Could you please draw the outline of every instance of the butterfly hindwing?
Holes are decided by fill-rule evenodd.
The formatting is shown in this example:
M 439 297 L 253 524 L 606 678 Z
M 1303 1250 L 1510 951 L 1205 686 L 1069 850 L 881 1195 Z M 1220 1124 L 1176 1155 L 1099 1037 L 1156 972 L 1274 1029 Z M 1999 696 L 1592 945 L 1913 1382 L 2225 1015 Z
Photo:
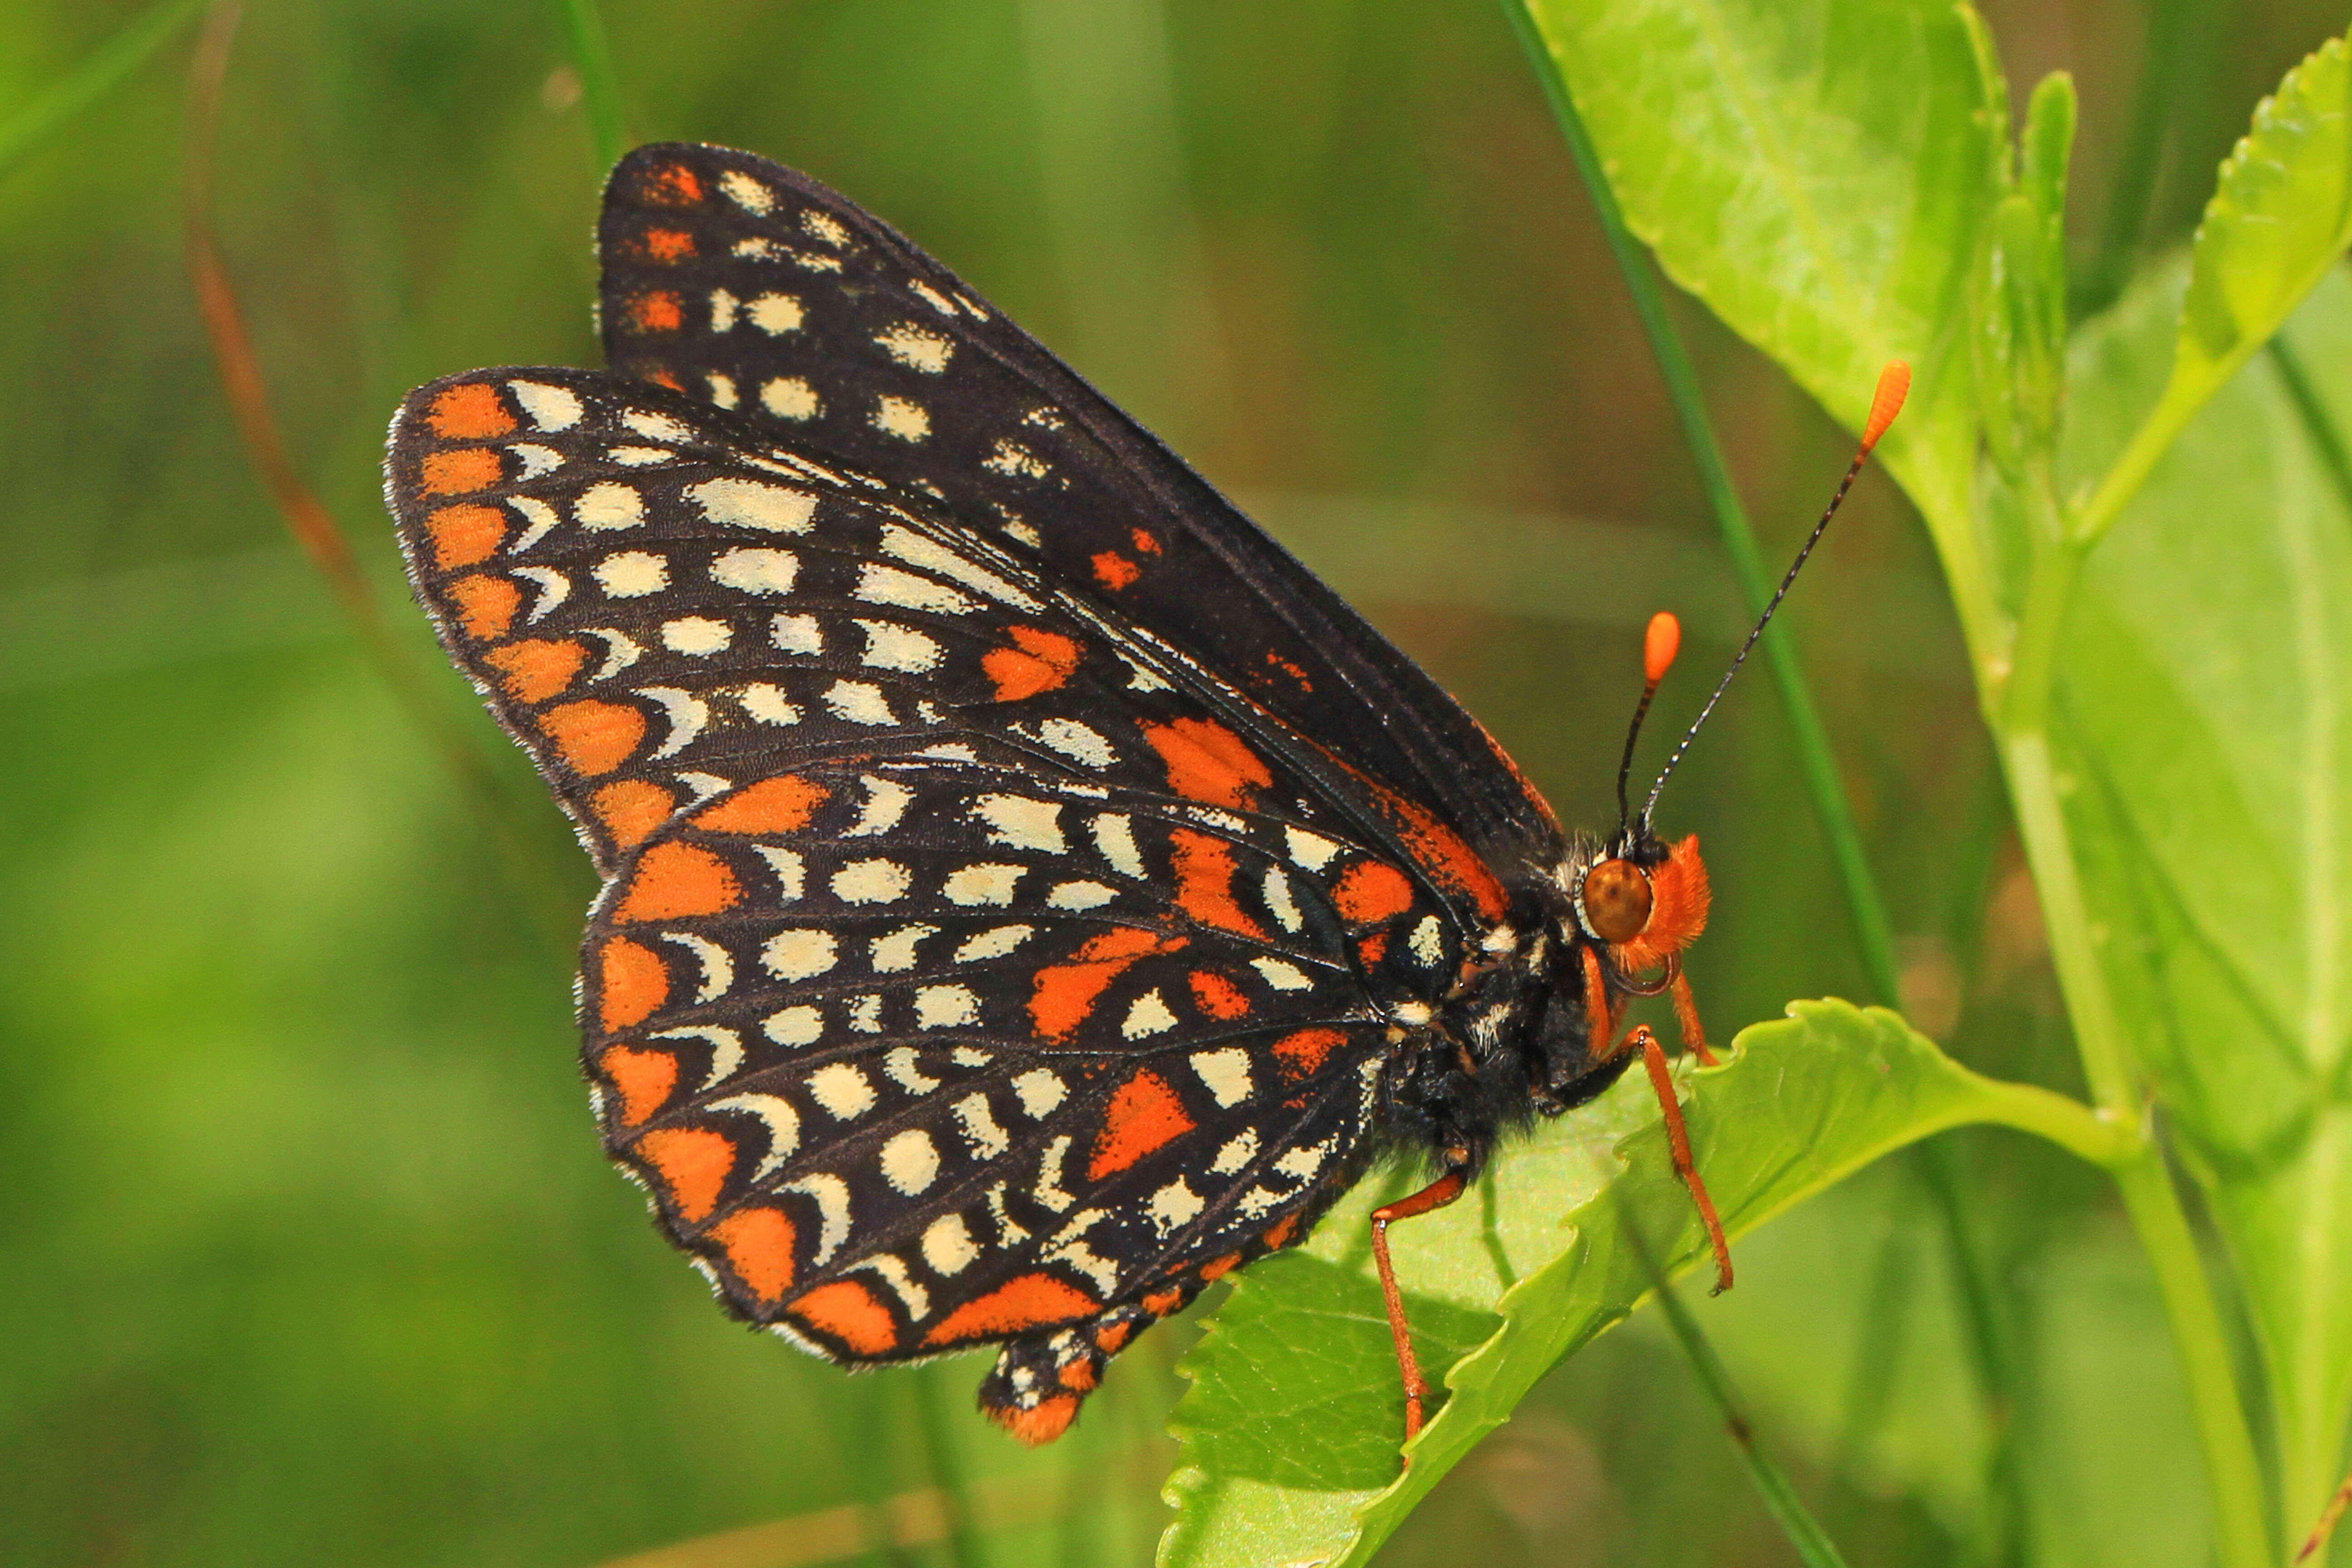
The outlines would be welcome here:
M 727 412 L 614 374 L 526 368 L 458 375 L 415 393 L 394 426 L 389 484 L 413 577 L 448 647 L 575 817 L 607 878 L 583 951 L 583 1025 L 610 1150 L 651 1188 L 665 1228 L 709 1268 L 734 1310 L 845 1360 L 896 1360 L 978 1340 L 1011 1340 L 988 1398 L 1042 1434 L 1040 1366 L 1076 1394 L 1123 1337 L 1246 1258 L 1295 1238 L 1366 1158 L 1378 1078 L 1401 1016 L 1427 1017 L 1496 914 L 1494 878 L 1444 823 L 1353 761 L 1306 742 L 1217 672 L 918 493 L 809 457 Z
M 887 225 L 809 177 L 744 153 L 709 146 L 656 143 L 629 154 L 608 184 L 600 234 L 603 332 L 613 366 L 736 411 L 794 447 L 929 492 L 952 515 L 1005 542 L 1219 672 L 1303 735 L 1406 793 L 1496 864 L 1558 836 L 1549 811 L 1477 724 L 1445 692 L 1169 450 L 963 282 Z

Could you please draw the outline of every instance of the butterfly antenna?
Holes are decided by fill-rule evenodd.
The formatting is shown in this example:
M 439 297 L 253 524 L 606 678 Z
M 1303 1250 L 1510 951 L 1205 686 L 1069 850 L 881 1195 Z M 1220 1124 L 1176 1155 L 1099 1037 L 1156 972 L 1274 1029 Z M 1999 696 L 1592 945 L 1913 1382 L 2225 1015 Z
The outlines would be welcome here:
M 1628 784 L 1637 741 L 1647 713 L 1663 678 L 1674 661 L 1679 649 L 1681 629 L 1677 617 L 1661 610 L 1649 621 L 1644 638 L 1645 685 L 1628 731 L 1617 781 L 1617 798 L 1620 810 L 1618 841 L 1624 842 L 1630 818 L 1628 804 Z
M 1650 791 L 1639 820 L 1645 832 L 1664 785 L 1699 731 L 1707 721 L 1777 611 L 1814 548 L 1818 544 L 1874 447 L 1903 406 L 1912 375 L 1907 363 L 1899 360 L 1889 362 L 1880 374 L 1860 447 L 1822 514 L 1717 688 L 1675 750 Z M 1624 807 L 1621 776 L 1621 817 Z

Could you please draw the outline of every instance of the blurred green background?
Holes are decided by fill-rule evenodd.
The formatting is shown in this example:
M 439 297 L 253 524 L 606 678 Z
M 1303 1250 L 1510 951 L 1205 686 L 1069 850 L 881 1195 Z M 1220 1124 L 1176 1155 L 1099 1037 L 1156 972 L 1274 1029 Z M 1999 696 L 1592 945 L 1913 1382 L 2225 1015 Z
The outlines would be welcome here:
M 504 847 L 288 537 L 238 445 L 183 268 L 180 211 L 188 35 L 0 176 L 0 1563 L 593 1563 L 641 1552 L 640 1568 L 752 1568 L 821 1562 L 1142 1563 L 1157 1532 L 1181 1323 L 1128 1354 L 1070 1439 L 1028 1454 L 969 1414 L 977 1359 L 852 1378 L 724 1321 L 599 1155 L 574 1063 L 569 953 L 592 881 L 554 810 L 436 653 L 401 584 L 375 468 L 388 413 L 411 384 L 483 363 L 595 363 L 590 236 L 599 180 L 554 5 L 254 0 L 229 67 L 216 172 L 218 231 L 293 458 L 348 532 L 432 699 L 497 776 L 521 847 Z M 1491 0 L 612 0 L 605 9 L 633 136 L 719 140 L 808 168 L 912 234 L 1182 450 L 1465 699 L 1574 821 L 1602 823 L 1648 613 L 1682 611 L 1692 637 L 1663 717 L 1685 723 L 1740 629 L 1738 600 L 1659 381 L 1535 81 Z M 1931 551 L 1892 485 L 1868 477 L 1790 610 L 1903 938 L 1910 1015 L 1974 1067 L 2077 1089 L 2062 1014 Z M 1700 1308 L 1773 1447 L 1855 1562 L 1972 1562 L 1989 1433 L 1953 1308 L 1943 1237 L 1909 1165 L 1890 1163 L 1747 1243 L 1737 1292 Z M 2202 1563 L 2202 1487 L 2160 1310 L 2104 1184 L 2041 1145 L 1990 1132 L 1959 1140 L 1972 1215 L 2021 1342 L 2031 1400 L 2011 1416 L 2031 1473 L 2032 1562 Z M 1727 1563 L 1789 1558 L 1667 1339 L 1643 1319 L 1562 1367 L 1394 1541 L 1388 1563 Z M 2073 240 L 2088 310 L 2127 260 L 2179 240 L 2254 99 L 2341 19 L 2316 0 L 2009 0 L 1986 6 L 2013 85 L 2070 68 L 2084 91 Z M 1768 681 L 1747 682 L 1665 800 L 1661 825 L 1706 840 L 1717 913 L 1691 965 L 1712 1034 L 1862 984 L 1845 919 Z M 1678 311 L 1769 556 L 1792 550 L 1845 461 L 1846 439 L 1773 369 L 1685 302 Z M 112 0 L 0 4 L 0 122 L 142 14 Z

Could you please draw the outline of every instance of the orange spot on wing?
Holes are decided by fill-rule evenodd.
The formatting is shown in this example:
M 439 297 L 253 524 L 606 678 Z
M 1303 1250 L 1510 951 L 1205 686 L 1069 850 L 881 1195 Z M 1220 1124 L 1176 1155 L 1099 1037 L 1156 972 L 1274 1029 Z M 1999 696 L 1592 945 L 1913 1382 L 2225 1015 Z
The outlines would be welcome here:
M 1388 950 L 1390 939 L 1388 931 L 1375 931 L 1358 942 L 1358 959 L 1361 967 L 1368 969 L 1377 967 L 1384 959 Z
M 1131 542 L 1139 552 L 1155 555 L 1162 553 L 1162 547 L 1153 535 L 1139 526 L 1131 530 Z
M 1417 866 L 1440 889 L 1471 899 L 1489 922 L 1501 921 L 1508 909 L 1501 885 L 1490 868 L 1460 836 L 1424 807 L 1375 781 L 1366 779 L 1383 815 L 1398 828 L 1406 849 Z
M 1000 1339 L 1028 1330 L 1076 1321 L 1096 1313 L 1101 1304 L 1076 1288 L 1046 1273 L 1034 1272 L 1016 1277 L 996 1289 L 966 1302 L 940 1321 L 924 1338 L 925 1347 L 936 1347 L 976 1340 Z
M 1181 1289 L 1171 1289 L 1145 1295 L 1139 1303 L 1146 1311 L 1157 1318 L 1163 1318 L 1175 1311 L 1182 1305 L 1183 1297 Z
M 675 808 L 675 798 L 670 791 L 645 781 L 619 781 L 598 789 L 589 799 L 590 809 L 621 849 L 634 847 L 665 822 Z
M 1129 1168 L 1147 1155 L 1195 1128 L 1196 1122 L 1185 1111 L 1180 1098 L 1162 1078 L 1147 1068 L 1139 1070 L 1111 1096 L 1087 1168 L 1087 1180 L 1096 1182 Z
M 1122 1321 L 1104 1325 L 1097 1331 L 1093 1340 L 1097 1349 L 1107 1355 L 1115 1354 L 1124 1348 L 1132 1337 L 1135 1326 L 1131 1321 Z
M 675 371 L 665 368 L 658 368 L 644 374 L 644 378 L 674 391 L 684 392 L 684 386 Z
M 547 709 L 536 715 L 539 728 L 554 743 L 562 759 L 577 773 L 591 777 L 611 772 L 629 758 L 645 738 L 646 720 L 635 707 L 594 700 L 581 700 Z
M 516 421 L 506 408 L 496 387 L 480 382 L 446 387 L 436 396 L 426 417 L 435 434 L 446 439 L 485 439 L 509 434 L 516 428 Z
M 503 476 L 502 460 L 497 448 L 477 447 L 425 453 L 421 465 L 421 487 L 426 495 L 462 493 L 478 490 L 499 483 Z
M 1311 1028 L 1296 1032 L 1276 1041 L 1270 1048 L 1281 1066 L 1286 1081 L 1296 1082 L 1312 1076 L 1320 1070 L 1333 1050 L 1345 1044 L 1347 1037 L 1343 1031 L 1328 1028 Z
M 898 1346 L 898 1328 L 887 1309 L 867 1289 L 854 1281 L 841 1280 L 816 1287 L 793 1301 L 788 1311 L 808 1327 L 835 1339 L 859 1356 L 872 1357 L 884 1356 Z
M 643 1021 L 666 1002 L 668 989 L 667 973 L 659 957 L 650 950 L 624 937 L 608 940 L 600 952 L 600 1021 L 607 1034 L 627 1028 Z
M 730 1139 L 709 1129 L 673 1128 L 650 1131 L 638 1138 L 634 1152 L 653 1166 L 680 1217 L 690 1223 L 698 1223 L 712 1211 L 734 1163 L 737 1147 Z
M 589 648 L 576 640 L 529 639 L 489 651 L 484 660 L 502 674 L 505 692 L 518 701 L 535 703 L 546 700 L 567 689 L 588 659 Z M 453 584 L 451 592 L 455 597 L 464 584 Z
M 1061 688 L 1079 663 L 1080 645 L 1067 637 L 1036 628 L 1015 626 L 1008 633 L 1016 647 L 993 649 L 982 659 L 983 671 L 995 686 L 998 702 L 1016 701 Z
M 712 1226 L 709 1234 L 721 1245 L 733 1275 L 763 1304 L 773 1304 L 789 1289 L 795 1277 L 796 1229 L 792 1220 L 781 1211 L 766 1207 L 751 1207 L 730 1215 Z
M 456 608 L 460 627 L 470 640 L 486 641 L 504 636 L 520 607 L 522 596 L 519 586 L 502 577 L 477 573 L 450 583 L 446 591 Z
M 1241 909 L 1233 891 L 1235 866 L 1233 847 L 1224 840 L 1188 828 L 1179 828 L 1170 832 L 1178 906 L 1201 923 L 1255 939 L 1265 939 L 1264 929 Z
M 1270 1250 L 1278 1250 L 1291 1244 L 1299 1232 L 1301 1215 L 1295 1212 L 1264 1233 L 1261 1238 L 1263 1244 Z
M 650 290 L 637 296 L 627 303 L 628 318 L 637 331 L 649 332 L 676 331 L 683 324 L 684 313 L 678 294 L 670 290 Z
M 497 509 L 478 504 L 461 504 L 438 509 L 428 517 L 425 529 L 434 544 L 435 564 L 445 571 L 477 563 L 495 553 L 503 542 L 508 524 L 504 517 Z
M 1246 808 L 1255 805 L 1255 790 L 1272 784 L 1272 774 L 1264 762 L 1232 731 L 1212 720 L 1180 719 L 1163 724 L 1145 723 L 1139 726 L 1148 742 L 1160 753 L 1168 771 L 1170 787 L 1179 795 L 1216 805 Z
M 1200 1275 L 1204 1282 L 1213 1282 L 1240 1265 L 1243 1259 L 1241 1253 L 1232 1253 L 1213 1260 L 1200 1268 Z
M 1105 551 L 1093 555 L 1091 562 L 1096 577 L 1106 586 L 1115 591 L 1123 589 L 1132 584 L 1140 574 L 1140 569 L 1136 563 L 1115 552 Z
M 1163 938 L 1139 928 L 1123 927 L 1089 938 L 1067 962 L 1041 968 L 1034 976 L 1029 1009 L 1037 1034 L 1047 1040 L 1064 1040 L 1087 1019 L 1103 992 L 1120 973 L 1145 955 L 1176 951 L 1186 945 L 1187 938 Z
M 1026 1446 L 1037 1447 L 1058 1438 L 1075 1420 L 1082 1398 L 1078 1394 L 1065 1394 L 1043 1400 L 1031 1409 L 1022 1409 L 1016 1406 L 999 1406 L 986 1410 L 989 1417 Z
M 807 826 L 815 810 L 830 797 L 826 787 L 797 775 L 782 775 L 756 782 L 698 813 L 693 819 L 696 826 L 710 832 L 761 834 L 800 830 Z
M 623 1126 L 635 1126 L 646 1121 L 665 1104 L 676 1085 L 678 1063 L 670 1053 L 616 1046 L 608 1048 L 599 1060 L 599 1068 L 620 1097 Z
M 1359 926 L 1387 921 L 1412 907 L 1414 891 L 1409 879 L 1391 866 L 1374 860 L 1362 860 L 1350 867 L 1341 877 L 1332 891 L 1335 904 L 1350 922 Z
M 1083 1392 L 1092 1391 L 1098 1384 L 1097 1369 L 1091 1361 L 1081 1359 L 1057 1368 L 1057 1380 L 1064 1387 Z
M 697 253 L 693 234 L 683 230 L 656 227 L 648 229 L 640 237 L 639 249 L 642 255 L 654 261 L 666 264 L 693 257 Z
M 740 888 L 726 862 L 711 851 L 696 846 L 672 842 L 650 847 L 640 860 L 626 894 L 613 918 L 624 923 L 715 914 L 733 906 L 741 898 Z
M 1201 1011 L 1214 1018 L 1229 1021 L 1244 1016 L 1251 1010 L 1248 999 L 1232 982 L 1222 975 L 1209 971 L 1195 971 L 1188 977 L 1194 999 Z
M 638 193 L 640 199 L 650 205 L 681 206 L 698 204 L 704 198 L 704 188 L 698 176 L 692 169 L 682 163 L 667 163 L 646 170 L 640 179 Z

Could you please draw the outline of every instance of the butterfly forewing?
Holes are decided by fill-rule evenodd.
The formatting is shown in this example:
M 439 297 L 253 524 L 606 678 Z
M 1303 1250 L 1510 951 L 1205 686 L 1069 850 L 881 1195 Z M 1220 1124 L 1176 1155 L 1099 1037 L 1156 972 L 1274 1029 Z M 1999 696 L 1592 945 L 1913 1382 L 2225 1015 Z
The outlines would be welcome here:
M 1301 733 L 1409 794 L 1491 862 L 1507 863 L 1558 836 L 1549 811 L 1480 728 L 1452 699 L 1175 456 L 957 278 L 878 219 L 805 175 L 728 148 L 659 143 L 630 153 L 609 182 L 600 235 L 604 338 L 614 366 L 740 413 L 802 449 L 924 489 L 956 517 L 1040 562 L 1056 580 L 1084 586 L 1176 647 L 1214 664 L 1235 687 Z

